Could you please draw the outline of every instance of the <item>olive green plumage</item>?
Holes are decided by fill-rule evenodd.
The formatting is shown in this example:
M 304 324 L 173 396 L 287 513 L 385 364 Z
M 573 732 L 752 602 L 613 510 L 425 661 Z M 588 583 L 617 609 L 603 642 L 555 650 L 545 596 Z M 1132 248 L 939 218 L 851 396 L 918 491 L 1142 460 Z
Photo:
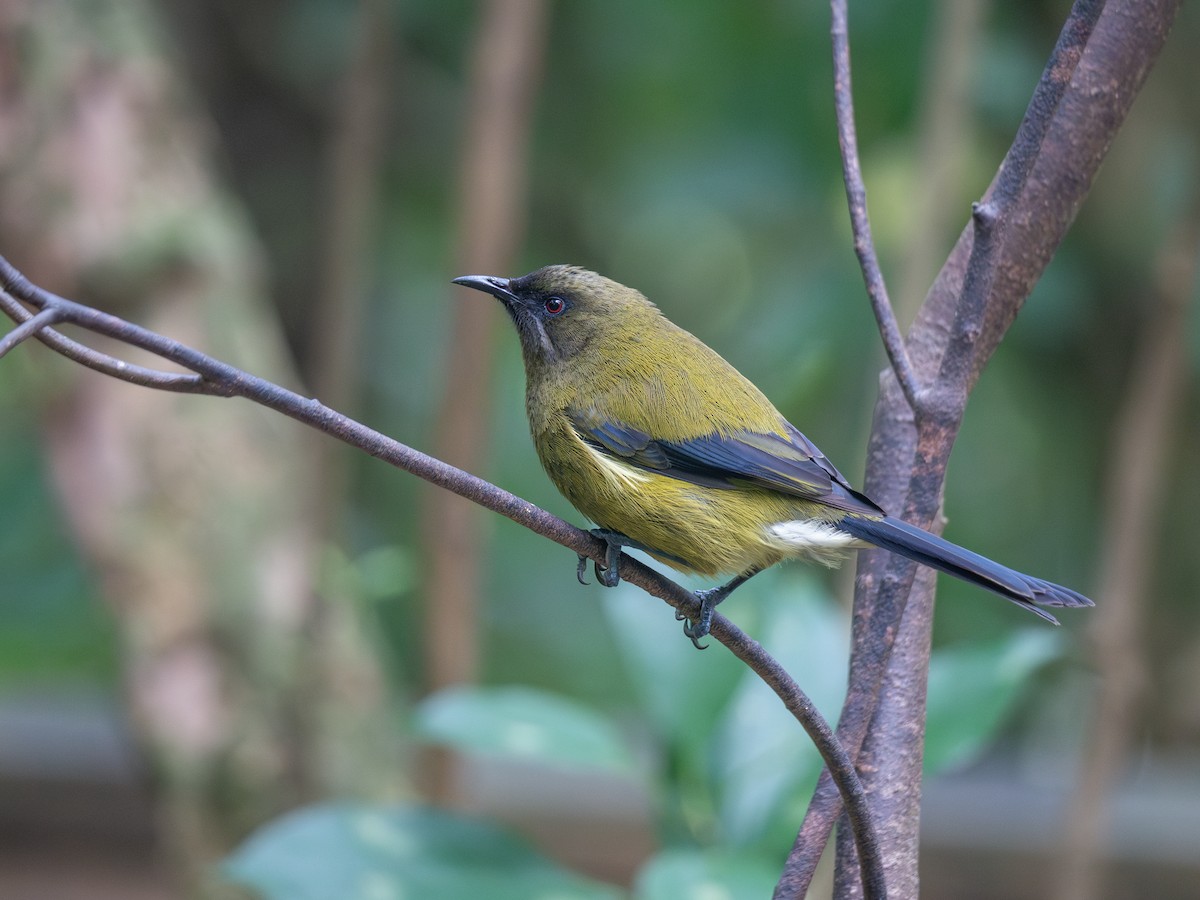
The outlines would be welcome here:
M 753 573 L 789 557 L 805 557 L 833 565 L 851 548 L 878 545 L 973 582 L 1054 620 L 1033 605 L 1082 606 L 1091 602 L 1075 592 L 1013 571 L 891 517 L 852 487 L 809 440 L 790 424 L 753 384 L 693 335 L 670 322 L 641 293 L 589 271 L 571 266 L 549 266 L 517 279 L 467 275 L 454 281 L 497 296 L 511 316 L 521 341 L 527 379 L 526 407 L 533 440 L 545 472 L 574 506 L 605 530 L 610 543 L 638 546 L 675 568 L 707 575 L 739 574 L 711 604 Z

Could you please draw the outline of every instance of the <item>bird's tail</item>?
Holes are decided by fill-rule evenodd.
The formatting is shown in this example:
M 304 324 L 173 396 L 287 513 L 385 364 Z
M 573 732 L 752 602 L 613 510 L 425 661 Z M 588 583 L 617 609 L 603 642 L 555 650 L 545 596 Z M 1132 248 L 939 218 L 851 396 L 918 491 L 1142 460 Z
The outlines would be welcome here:
M 954 576 L 1000 595 L 1055 624 L 1058 620 L 1038 607 L 1090 607 L 1094 605 L 1090 599 L 1070 589 L 1020 573 L 905 522 L 889 516 L 877 519 L 848 515 L 837 523 L 837 527 L 863 541 Z

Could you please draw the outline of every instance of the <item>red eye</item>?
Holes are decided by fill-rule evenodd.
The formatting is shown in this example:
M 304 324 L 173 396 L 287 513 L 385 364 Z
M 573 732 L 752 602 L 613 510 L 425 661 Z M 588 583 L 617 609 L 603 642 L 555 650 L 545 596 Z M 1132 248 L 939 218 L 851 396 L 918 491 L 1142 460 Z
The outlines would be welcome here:
M 544 309 L 547 314 L 551 316 L 556 316 L 562 313 L 566 307 L 566 303 L 561 297 L 555 296 L 550 296 L 544 302 Z

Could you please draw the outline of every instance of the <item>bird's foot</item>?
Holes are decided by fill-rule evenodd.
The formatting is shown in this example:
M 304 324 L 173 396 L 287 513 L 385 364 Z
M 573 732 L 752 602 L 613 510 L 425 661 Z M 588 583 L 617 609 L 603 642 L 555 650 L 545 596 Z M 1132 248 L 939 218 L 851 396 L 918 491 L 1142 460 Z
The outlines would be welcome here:
M 758 572 L 758 569 L 752 569 L 735 577 L 725 584 L 715 588 L 694 592 L 694 596 L 700 605 L 699 613 L 694 619 L 678 610 L 675 614 L 676 619 L 685 622 L 683 629 L 684 633 L 692 642 L 697 649 L 706 649 L 708 645 L 701 644 L 700 640 L 709 634 L 716 606 L 722 602 L 738 587 Z
M 710 633 L 712 619 L 717 605 L 728 595 L 727 585 L 716 588 L 694 592 L 694 596 L 700 605 L 700 612 L 694 619 L 678 610 L 675 614 L 676 620 L 684 622 L 683 631 L 697 649 L 705 649 L 709 646 L 699 642 Z
M 622 548 L 628 546 L 639 547 L 640 545 L 618 532 L 609 529 L 595 528 L 588 533 L 606 542 L 607 546 L 604 565 L 595 561 L 593 565 L 598 582 L 606 587 L 615 587 L 619 582 L 619 560 Z M 578 554 L 577 579 L 581 584 L 588 584 L 585 573 L 589 557 Z

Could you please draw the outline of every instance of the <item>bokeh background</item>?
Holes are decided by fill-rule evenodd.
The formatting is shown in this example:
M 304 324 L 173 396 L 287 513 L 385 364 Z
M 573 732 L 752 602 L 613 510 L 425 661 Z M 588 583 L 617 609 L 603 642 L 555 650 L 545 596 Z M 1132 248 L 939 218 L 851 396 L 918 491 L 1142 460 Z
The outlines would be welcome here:
M 26 344 L 0 364 L 0 897 L 350 896 L 330 873 L 358 880 L 357 896 L 538 896 L 517 870 L 572 896 L 672 897 L 708 879 L 736 896 L 766 896 L 801 817 L 817 766 L 793 720 L 719 648 L 696 655 L 664 605 L 635 591 L 576 586 L 571 553 L 267 411 L 240 402 L 162 395 L 105 379 Z M 850 242 L 832 108 L 827 7 L 797 0 L 757 4 L 389 0 L 4 0 L 0 5 L 0 251 L 38 284 L 149 326 L 321 400 L 577 522 L 538 468 L 525 429 L 518 348 L 494 303 L 447 283 L 459 273 L 518 274 L 550 262 L 577 262 L 639 288 L 752 379 L 857 482 L 882 358 Z M 1197 12 L 1186 6 L 1078 220 L 976 389 L 949 471 L 945 505 L 952 540 L 1098 598 L 1052 634 L 1011 607 L 949 579 L 939 584 L 921 873 L 927 897 L 1194 897 L 1200 893 L 1200 562 L 1197 557 L 1200 186 Z M 1007 148 L 1069 5 L 1061 0 L 871 0 L 850 9 L 857 121 L 876 239 L 902 323 L 906 325 Z M 849 575 L 792 567 L 756 579 L 730 603 L 730 614 L 768 645 L 832 718 L 844 686 Z M 403 841 L 422 848 L 416 866 L 396 862 Z

